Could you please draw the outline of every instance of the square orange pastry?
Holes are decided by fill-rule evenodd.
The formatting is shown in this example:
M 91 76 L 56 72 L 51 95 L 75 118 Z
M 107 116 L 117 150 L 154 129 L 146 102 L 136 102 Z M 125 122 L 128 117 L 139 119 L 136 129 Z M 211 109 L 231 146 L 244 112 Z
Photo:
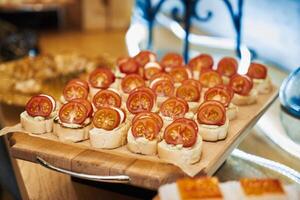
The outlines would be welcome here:
M 211 200 L 219 200 L 223 199 L 223 196 L 219 187 L 219 182 L 217 178 L 213 177 L 212 178 L 208 177 L 202 177 L 204 178 L 192 179 L 187 179 L 189 178 L 179 180 L 176 182 L 182 200 Z

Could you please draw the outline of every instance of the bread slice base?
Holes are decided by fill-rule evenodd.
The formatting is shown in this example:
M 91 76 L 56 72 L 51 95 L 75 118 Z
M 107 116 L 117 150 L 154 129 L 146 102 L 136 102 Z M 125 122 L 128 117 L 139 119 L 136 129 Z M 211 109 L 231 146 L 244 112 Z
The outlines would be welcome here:
M 233 97 L 232 102 L 233 104 L 241 106 L 246 105 L 250 105 L 256 103 L 258 95 L 258 93 L 256 89 L 254 88 L 250 91 L 249 95 L 245 96 L 241 95 L 235 93 Z
M 230 119 L 226 118 L 225 124 L 221 126 L 213 125 L 211 125 L 199 124 L 197 121 L 198 127 L 199 132 L 202 137 L 204 141 L 216 141 L 225 139 L 227 137 L 227 133 L 229 128 L 229 120 Z
M 59 140 L 65 142 L 79 142 L 85 140 L 86 140 L 89 138 L 89 134 L 88 133 L 91 128 L 91 123 L 90 123 L 86 125 L 81 128 L 72 128 L 66 127 L 62 125 L 57 121 L 54 120 L 53 127 L 53 132 L 57 135 Z
M 145 138 L 141 137 L 139 138 L 135 138 L 132 134 L 131 128 L 130 128 L 127 135 L 127 146 L 128 150 L 134 153 L 146 155 L 156 155 L 157 153 L 157 145 L 158 141 L 157 139 L 150 141 Z
M 36 135 L 52 132 L 53 126 L 53 121 L 55 117 L 55 116 L 51 118 L 42 120 L 34 120 L 34 118 L 29 116 L 26 111 L 25 111 L 20 114 L 20 122 L 24 130 L 33 134 L 38 134 Z

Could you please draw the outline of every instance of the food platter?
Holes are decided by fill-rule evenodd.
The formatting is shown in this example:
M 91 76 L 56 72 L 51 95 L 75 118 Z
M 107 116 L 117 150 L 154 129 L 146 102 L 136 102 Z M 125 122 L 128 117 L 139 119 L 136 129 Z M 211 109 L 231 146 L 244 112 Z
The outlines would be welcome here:
M 111 175 L 127 175 L 130 179 L 129 184 L 150 189 L 157 189 L 161 184 L 173 181 L 179 177 L 188 176 L 182 170 L 196 176 L 203 175 L 211 175 L 217 170 L 230 154 L 230 153 L 243 139 L 261 116 L 278 96 L 278 90 L 274 87 L 271 93 L 259 96 L 257 103 L 252 105 L 239 107 L 238 118 L 233 121 L 226 139 L 218 142 L 204 142 L 203 149 L 203 153 L 200 162 L 186 168 L 183 166 L 178 167 L 164 162 L 156 157 L 152 157 L 129 153 L 124 146 L 113 150 L 103 150 L 91 148 L 88 141 L 76 143 L 64 143 L 59 141 L 50 134 L 45 134 L 37 136 L 24 133 L 20 133 L 20 127 L 9 128 L 7 132 L 14 132 L 10 138 L 11 151 L 14 157 L 34 162 L 36 162 L 36 157 L 39 156 L 48 162 L 57 167 L 73 172 L 87 174 L 110 176 Z

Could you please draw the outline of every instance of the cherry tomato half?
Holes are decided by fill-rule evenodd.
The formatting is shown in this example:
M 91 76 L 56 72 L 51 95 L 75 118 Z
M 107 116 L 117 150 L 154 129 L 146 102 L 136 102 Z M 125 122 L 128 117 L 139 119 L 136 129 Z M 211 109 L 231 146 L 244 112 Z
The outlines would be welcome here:
M 71 124 L 75 123 L 76 124 L 81 124 L 84 122 L 88 115 L 88 111 L 85 105 L 84 104 L 72 101 L 65 104 L 60 108 L 59 113 L 59 118 L 61 122 Z
M 190 147 L 194 145 L 196 143 L 197 139 L 197 133 L 193 126 L 187 123 L 178 122 L 174 121 L 168 126 L 166 128 L 164 132 L 164 140 L 165 140 L 167 144 L 171 144 L 176 145 L 182 144 L 184 148 L 185 147 Z
M 156 113 L 150 112 L 141 112 L 134 116 L 133 120 L 132 118 L 132 122 L 133 124 L 136 120 L 144 118 L 151 118 L 155 120 L 157 125 L 158 125 L 158 126 L 160 130 L 163 126 L 163 121 L 161 117 Z
M 218 125 L 219 126 L 224 124 L 226 119 L 226 112 L 225 108 L 222 103 L 221 103 L 217 101 L 212 100 L 204 102 L 200 105 L 198 111 L 197 115 L 197 119 L 199 124 L 216 125 Z
M 226 90 L 219 87 L 212 87 L 214 88 L 209 88 L 205 93 L 204 98 L 206 101 L 213 100 L 218 101 L 224 105 L 226 107 L 228 106 L 231 100 L 231 94 Z
M 229 57 L 225 57 L 221 59 L 218 64 L 217 71 L 220 74 L 224 76 L 230 77 L 236 74 L 237 72 L 238 67 L 238 63 L 235 58 Z
M 253 86 L 253 83 L 251 78 L 250 78 L 246 75 L 239 75 L 237 74 L 232 77 L 231 76 L 230 82 L 229 84 L 231 88 L 232 88 L 235 93 L 242 95 L 248 95 L 251 90 Z
M 211 56 L 208 54 L 201 54 L 193 58 L 189 61 L 188 66 L 193 70 L 191 71 L 196 71 L 201 72 L 204 68 L 208 69 L 212 69 L 214 62 L 212 56 Z
M 115 76 L 114 75 L 110 69 L 102 68 L 97 68 L 93 71 L 92 71 L 89 77 L 89 83 L 90 83 L 92 87 L 96 88 L 105 89 L 109 87 L 115 80 Z
M 149 140 L 151 141 L 151 140 L 155 139 L 158 134 L 160 130 L 158 126 L 157 127 L 157 122 L 152 118 L 140 118 L 133 122 L 132 129 L 132 133 L 134 137 L 144 137 Z
M 128 74 L 130 75 L 126 75 L 122 80 L 121 83 L 121 87 L 124 93 L 129 93 L 136 88 L 143 86 L 145 86 L 145 82 L 143 78 L 140 75 L 136 74 Z
M 138 91 L 132 91 L 129 95 L 128 99 L 126 103 L 126 106 L 129 112 L 130 112 L 133 114 L 135 114 L 146 111 L 151 111 L 154 105 L 154 101 L 152 96 L 147 92 L 146 91 L 142 91 L 136 90 Z
M 88 118 L 89 117 L 91 117 L 93 113 L 93 108 L 91 103 L 86 99 L 78 98 L 79 99 L 74 99 L 70 101 L 80 103 L 82 104 L 86 107 L 88 115 L 87 113 Z
M 174 82 L 181 82 L 188 79 L 189 78 L 189 74 L 187 70 L 189 70 L 185 67 L 173 67 L 170 71 L 169 73 L 172 78 L 173 78 Z
M 200 75 L 200 79 L 199 80 L 202 86 L 210 88 L 210 87 L 214 87 L 223 83 L 222 78 L 216 71 L 210 70 L 206 70 L 208 71 L 202 71 Z
M 179 67 L 184 65 L 184 61 L 182 56 L 180 54 L 176 53 L 168 53 L 164 55 L 160 62 L 166 72 L 170 72 L 170 70 L 174 67 Z
M 253 63 L 255 62 L 251 63 L 247 73 L 248 76 L 255 79 L 265 79 L 267 75 L 267 67 L 265 65 L 258 63 Z
M 108 131 L 112 130 L 119 126 L 120 122 L 120 115 L 118 111 L 117 110 L 110 107 L 103 107 L 101 108 L 95 112 L 93 119 L 93 124 L 96 128 L 100 128 Z
M 198 88 L 193 85 L 188 85 L 182 84 L 182 85 L 178 87 L 176 92 L 176 96 L 188 102 L 195 102 L 199 101 L 200 97 L 200 92 Z
M 139 65 L 138 64 L 135 60 L 136 59 L 130 58 L 126 59 L 125 61 L 121 62 L 119 66 L 119 70 L 123 73 L 128 74 L 134 74 L 138 73 L 139 69 Z
M 49 117 L 53 110 L 53 104 L 50 99 L 46 96 L 42 95 L 38 95 L 31 97 L 31 98 L 27 103 L 25 107 L 25 109 L 28 114 L 29 115 L 33 117 L 39 116 L 44 117 Z
M 150 85 L 151 89 L 154 91 L 157 96 L 168 97 L 170 97 L 174 95 L 174 92 L 175 90 L 173 82 L 170 81 L 170 80 L 158 78 L 157 79 L 153 81 Z
M 148 80 L 149 80 L 154 76 L 157 74 L 161 73 L 162 69 L 162 67 L 156 62 L 151 62 L 147 63 L 144 67 L 144 74 L 143 74 L 145 79 Z
M 173 119 L 184 117 L 184 116 L 188 111 L 189 109 L 188 104 L 186 101 L 176 97 L 171 97 L 162 103 L 162 104 L 160 108 L 160 112 L 163 116 L 170 117 Z
M 94 106 L 98 109 L 101 107 L 109 106 L 118 107 L 118 108 L 121 107 L 121 103 L 122 101 L 120 95 L 114 91 L 109 89 L 105 89 L 107 90 L 101 90 L 98 92 L 97 92 L 93 98 L 93 102 Z
M 144 67 L 148 62 L 152 62 L 156 61 L 156 54 L 150 51 L 145 50 L 140 52 L 134 57 L 134 58 L 137 63 L 138 63 L 139 67 Z
M 74 83 L 70 83 L 66 85 L 63 90 L 63 95 L 66 101 L 70 101 L 74 99 L 81 98 L 82 98 L 86 99 L 88 96 L 88 91 L 85 86 L 81 85 L 83 84 Z

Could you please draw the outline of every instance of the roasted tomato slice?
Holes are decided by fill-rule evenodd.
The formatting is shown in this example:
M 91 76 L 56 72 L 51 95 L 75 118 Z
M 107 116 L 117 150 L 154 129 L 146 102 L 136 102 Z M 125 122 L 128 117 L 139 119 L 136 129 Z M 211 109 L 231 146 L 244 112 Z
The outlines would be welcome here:
M 130 93 L 133 89 L 143 86 L 145 86 L 145 82 L 143 78 L 140 75 L 136 74 L 129 74 L 131 75 L 127 75 L 122 79 L 121 86 L 121 87 L 124 93 Z
M 180 67 L 184 65 L 184 61 L 182 56 L 180 54 L 176 53 L 168 53 L 166 54 L 165 54 L 163 58 L 162 58 L 160 62 L 163 67 L 164 68 L 166 72 L 170 72 L 171 68 L 176 67 Z
M 226 107 L 228 106 L 231 100 L 231 94 L 226 90 L 219 87 L 209 88 L 205 93 L 204 98 L 206 101 L 213 100 L 218 101 L 224 105 Z
M 27 103 L 25 109 L 28 114 L 29 115 L 33 117 L 39 116 L 44 117 L 49 117 L 54 108 L 51 99 L 46 96 L 42 95 L 37 95 L 32 97 L 31 98 Z
M 139 87 L 133 90 L 134 91 L 142 91 L 148 93 L 150 95 L 154 102 L 156 101 L 156 95 L 153 90 L 148 87 L 144 86 L 140 87 Z
M 198 111 L 197 115 L 197 119 L 199 124 L 216 125 L 218 125 L 219 126 L 224 124 L 226 119 L 226 112 L 225 108 L 222 103 L 221 103 L 217 101 L 212 100 L 204 102 L 200 105 Z
M 75 79 L 73 79 L 68 82 L 68 84 L 72 84 L 73 83 L 78 84 L 84 86 L 89 92 L 89 89 L 88 82 L 84 80 L 77 78 Z
M 128 99 L 126 103 L 126 106 L 129 112 L 130 112 L 133 114 L 135 114 L 146 111 L 151 111 L 154 105 L 154 101 L 152 97 L 149 93 L 145 91 L 141 91 L 137 90 L 138 91 L 132 91 L 129 95 Z
M 96 88 L 105 89 L 109 87 L 115 80 L 115 76 L 114 75 L 110 69 L 102 68 L 98 68 L 91 72 L 91 73 L 89 77 L 89 83 L 90 83 L 92 87 Z
M 156 54 L 150 51 L 145 50 L 140 52 L 134 57 L 134 58 L 137 63 L 138 63 L 139 67 L 144 67 L 148 62 L 152 62 L 156 61 Z
M 93 119 L 93 124 L 96 128 L 100 128 L 108 131 L 112 130 L 119 126 L 120 122 L 120 115 L 118 111 L 117 110 L 110 107 L 103 107 L 101 108 L 95 112 Z
M 215 87 L 220 88 L 226 90 L 230 95 L 231 99 L 232 99 L 234 95 L 234 91 L 233 90 L 230 86 L 222 84 Z
M 125 62 L 131 57 L 126 56 L 122 56 L 118 58 L 117 58 L 116 62 L 117 66 L 118 66 L 124 62 Z
M 126 59 L 125 61 L 121 62 L 119 66 L 119 70 L 123 73 L 127 74 L 131 74 L 138 73 L 139 69 L 139 65 L 138 64 L 135 60 L 136 59 L 130 58 Z
M 201 72 L 204 68 L 208 69 L 212 69 L 214 62 L 212 57 L 208 54 L 201 54 L 193 58 L 189 61 L 188 66 L 193 70 L 191 71 L 196 71 Z
M 164 140 L 165 140 L 167 144 L 179 145 L 183 145 L 183 147 L 190 147 L 194 145 L 196 143 L 197 139 L 197 133 L 193 126 L 187 123 L 177 122 L 175 121 L 168 126 L 167 126 L 164 132 Z
M 170 71 L 169 73 L 173 79 L 175 83 L 176 82 L 181 82 L 188 79 L 189 77 L 188 69 L 185 67 L 173 67 Z
M 93 105 L 98 109 L 101 107 L 106 107 L 104 106 L 110 107 L 108 106 L 119 107 L 117 108 L 121 107 L 121 103 L 122 101 L 120 95 L 116 92 L 112 90 L 108 89 L 104 90 L 101 90 L 98 92 L 96 94 L 93 98 Z
M 191 102 L 195 102 L 199 101 L 200 97 L 200 93 L 199 89 L 196 86 L 192 85 L 188 85 L 182 84 L 182 85 L 178 87 L 176 92 L 176 96 L 186 101 Z
M 229 57 L 225 57 L 221 59 L 218 64 L 217 71 L 220 74 L 224 76 L 230 77 L 236 74 L 237 72 L 238 67 L 238 63 L 235 58 Z
M 134 137 L 144 137 L 149 140 L 151 141 L 151 140 L 155 139 L 158 134 L 160 130 L 158 126 L 157 127 L 157 122 L 152 118 L 140 118 L 133 122 L 132 129 L 132 133 Z
M 200 75 L 200 80 L 199 80 L 202 86 L 207 87 L 209 88 L 214 87 L 220 84 L 222 84 L 223 80 L 222 82 L 222 78 L 216 71 L 210 70 L 206 70 L 208 71 L 202 71 L 202 73 Z
M 248 76 L 255 79 L 265 79 L 267 75 L 267 67 L 265 65 L 258 63 L 251 63 L 247 73 Z
M 248 95 L 251 90 L 253 86 L 253 83 L 251 78 L 250 78 L 246 75 L 239 75 L 237 74 L 232 77 L 231 76 L 230 82 L 229 84 L 231 88 L 232 88 L 235 93 L 242 95 Z
M 173 121 L 176 122 L 184 124 L 188 124 L 192 126 L 193 126 L 193 127 L 198 134 L 198 126 L 194 120 L 185 118 L 179 118 Z
M 85 105 L 84 104 L 72 101 L 65 104 L 60 108 L 59 113 L 59 118 L 61 122 L 71 124 L 81 124 L 84 122 L 88 115 L 88 111 Z
M 199 92 L 201 92 L 202 88 L 202 87 L 199 81 L 198 81 L 194 79 L 186 79 L 188 80 L 184 80 L 182 83 L 182 85 L 192 85 L 198 88 Z
M 172 82 L 173 82 L 173 79 L 169 74 L 165 73 L 161 72 L 163 73 L 159 73 L 155 75 L 150 79 L 150 82 L 151 84 L 154 80 L 159 79 L 163 79 L 168 80 Z
M 174 95 L 174 90 L 175 90 L 173 82 L 170 81 L 170 80 L 159 78 L 157 78 L 157 79 L 152 82 L 151 82 L 150 86 L 153 91 L 154 91 L 157 96 L 168 97 L 170 97 Z
M 133 120 L 132 118 L 132 122 L 133 124 L 136 120 L 146 118 L 151 118 L 155 120 L 157 125 L 159 126 L 159 128 L 160 130 L 163 126 L 163 121 L 161 117 L 156 113 L 150 112 L 141 112 L 134 116 Z
M 79 98 L 77 99 L 73 99 L 72 102 L 75 102 L 83 104 L 86 108 L 87 110 L 87 117 L 91 117 L 93 113 L 93 108 L 91 103 L 86 99 Z
M 160 113 L 164 116 L 169 117 L 173 119 L 184 117 L 184 116 L 188 111 L 189 109 L 188 104 L 186 101 L 176 97 L 170 97 L 170 98 L 163 102 L 160 108 Z
M 151 78 L 157 74 L 161 73 L 162 69 L 162 67 L 158 64 L 160 63 L 154 62 L 151 62 L 147 63 L 144 67 L 144 77 L 146 80 L 150 80 Z
M 66 101 L 70 101 L 74 99 L 81 98 L 82 98 L 86 99 L 88 96 L 88 90 L 82 84 L 74 83 L 70 83 L 66 85 L 63 90 L 63 95 Z

